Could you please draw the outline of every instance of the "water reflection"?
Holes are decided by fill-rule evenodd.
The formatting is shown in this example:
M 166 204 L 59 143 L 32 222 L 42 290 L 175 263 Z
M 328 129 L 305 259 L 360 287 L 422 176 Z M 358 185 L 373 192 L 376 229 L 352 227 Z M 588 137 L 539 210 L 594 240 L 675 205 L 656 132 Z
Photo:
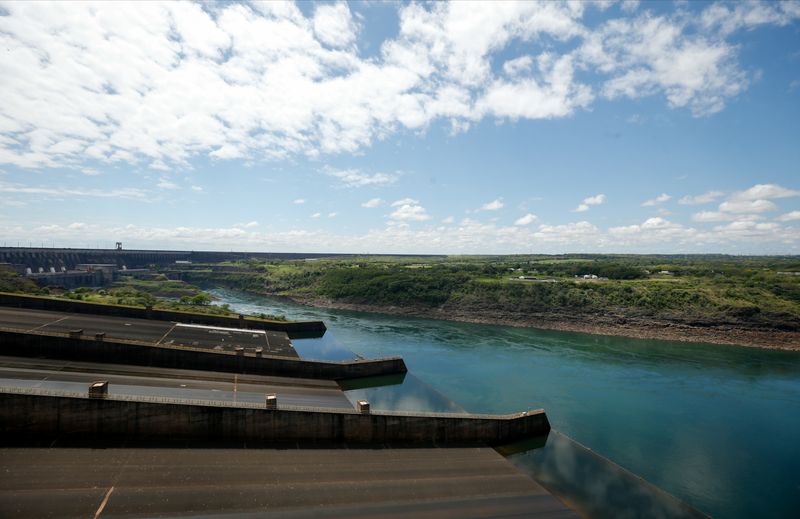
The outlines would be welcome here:
M 464 412 L 462 408 L 411 374 L 406 374 L 401 383 L 396 384 L 346 390 L 345 394 L 350 401 L 354 403 L 358 400 L 367 399 L 373 410 L 442 412 L 457 413 Z
M 656 519 L 701 518 L 706 516 L 670 495 L 606 460 L 567 437 L 555 431 L 551 431 L 545 442 L 532 445 L 534 449 L 516 454 L 514 445 L 498 450 L 510 452 L 507 458 L 523 470 L 529 473 L 540 483 L 583 516 L 595 519 L 629 519 L 645 518 Z

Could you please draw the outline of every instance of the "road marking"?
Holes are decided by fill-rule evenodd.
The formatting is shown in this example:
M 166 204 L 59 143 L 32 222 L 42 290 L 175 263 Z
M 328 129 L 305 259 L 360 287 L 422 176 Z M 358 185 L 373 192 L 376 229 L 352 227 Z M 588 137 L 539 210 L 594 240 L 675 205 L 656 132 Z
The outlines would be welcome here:
M 237 328 L 233 328 L 216 326 L 212 326 L 193 324 L 181 323 L 177 323 L 177 326 L 184 328 L 192 328 L 212 330 L 219 330 L 240 333 L 262 334 L 266 334 L 266 330 L 258 330 Z
M 69 318 L 70 316 L 68 315 L 54 321 L 46 323 L 42 325 L 38 326 L 26 331 L 25 333 L 29 333 L 34 331 L 45 327 L 48 326 L 56 324 L 64 320 Z
M 108 491 L 105 496 L 102 502 L 96 512 L 94 516 L 94 519 L 98 519 L 98 518 L 102 512 L 106 505 L 115 487 L 113 485 Z
M 172 327 L 156 342 L 156 345 L 160 344 L 173 330 L 177 325 L 179 323 L 174 323 Z

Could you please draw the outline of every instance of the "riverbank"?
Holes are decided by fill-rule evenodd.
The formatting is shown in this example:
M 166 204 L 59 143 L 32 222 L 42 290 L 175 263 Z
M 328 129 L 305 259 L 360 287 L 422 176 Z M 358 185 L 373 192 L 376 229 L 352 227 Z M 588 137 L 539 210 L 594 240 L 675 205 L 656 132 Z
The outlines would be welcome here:
M 738 327 L 731 323 L 704 322 L 702 326 L 691 325 L 681 321 L 619 315 L 592 316 L 566 315 L 555 313 L 522 314 L 500 313 L 492 309 L 469 310 L 446 305 L 438 308 L 356 304 L 344 302 L 322 297 L 305 295 L 281 296 L 260 292 L 271 297 L 283 297 L 293 302 L 311 307 L 365 312 L 481 324 L 510 326 L 633 338 L 731 345 L 791 351 L 800 351 L 800 332 L 763 329 L 751 329 Z

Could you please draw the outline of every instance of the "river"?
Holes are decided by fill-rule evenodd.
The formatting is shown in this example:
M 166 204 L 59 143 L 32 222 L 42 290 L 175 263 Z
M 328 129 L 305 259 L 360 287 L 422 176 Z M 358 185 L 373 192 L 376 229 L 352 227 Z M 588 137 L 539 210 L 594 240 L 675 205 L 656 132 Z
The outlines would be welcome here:
M 391 399 L 393 408 L 443 410 L 455 403 L 466 411 L 478 413 L 508 413 L 541 407 L 546 410 L 553 428 L 708 514 L 718 518 L 795 517 L 800 507 L 800 353 L 736 347 L 633 339 L 450 322 L 336 310 L 315 309 L 280 300 L 223 289 L 209 290 L 218 300 L 241 312 L 282 314 L 291 319 L 324 320 L 329 330 L 322 339 L 294 341 L 301 356 L 323 358 L 402 356 L 413 376 L 404 391 L 372 391 L 370 400 Z M 440 401 L 423 403 L 419 393 L 443 395 Z M 433 389 L 422 391 L 407 390 L 414 384 Z M 530 455 L 518 463 L 528 463 L 535 455 Z

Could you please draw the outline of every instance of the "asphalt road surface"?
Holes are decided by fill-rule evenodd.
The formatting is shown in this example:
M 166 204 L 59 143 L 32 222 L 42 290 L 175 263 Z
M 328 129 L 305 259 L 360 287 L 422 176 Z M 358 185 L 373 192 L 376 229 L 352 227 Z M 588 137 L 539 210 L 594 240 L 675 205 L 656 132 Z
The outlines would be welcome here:
M 40 331 L 66 333 L 73 330 L 83 330 L 83 335 L 93 336 L 98 333 L 105 333 L 107 338 L 112 338 L 135 340 L 157 344 L 168 344 L 229 351 L 233 351 L 237 347 L 243 347 L 246 352 L 253 353 L 257 348 L 261 348 L 264 355 L 299 357 L 286 333 L 260 330 L 246 330 L 187 324 L 165 321 L 69 313 L 4 307 L 0 307 L 0 327 L 31 332 Z

